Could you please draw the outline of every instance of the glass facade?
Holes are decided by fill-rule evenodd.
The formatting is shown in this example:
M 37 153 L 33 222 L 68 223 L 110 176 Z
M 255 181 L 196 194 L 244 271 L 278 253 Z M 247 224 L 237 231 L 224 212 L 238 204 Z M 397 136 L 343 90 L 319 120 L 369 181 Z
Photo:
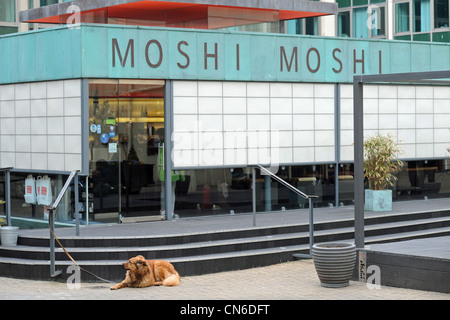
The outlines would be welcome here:
M 386 5 L 385 1 L 374 0 L 370 1 L 366 0 L 349 0 L 341 1 L 337 0 L 339 9 L 337 21 L 337 27 L 336 32 L 337 36 L 346 37 L 361 38 L 366 39 L 375 37 L 380 38 L 386 38 Z
M 395 3 L 395 25 L 394 40 L 401 40 L 428 41 L 441 42 L 449 42 L 450 35 L 449 20 L 449 0 L 412 0 L 405 2 L 403 1 Z
M 397 33 L 406 32 L 410 31 L 410 6 L 409 2 L 404 2 L 402 3 L 396 3 L 395 6 L 395 32 Z
M 0 10 L 0 22 L 16 22 L 16 1 L 14 0 L 0 0 L 0 5 L 1 3 Z
M 434 0 L 434 26 L 436 29 L 439 28 L 449 28 L 449 1 L 447 0 Z
M 339 11 L 336 26 L 336 35 L 345 37 L 364 38 L 388 38 L 396 40 L 404 40 L 446 42 L 450 42 L 449 13 L 449 0 L 398 0 L 394 1 L 393 6 L 388 6 L 386 0 L 337 0 Z M 388 22 L 387 16 L 393 17 L 392 21 Z
M 309 203 L 282 185 L 257 171 L 252 177 L 252 168 L 240 165 L 234 167 L 186 169 L 172 172 L 172 190 L 165 190 L 164 161 L 163 151 L 165 146 L 164 127 L 165 80 L 131 80 L 89 79 L 89 174 L 79 184 L 82 216 L 92 222 L 117 222 L 121 218 L 160 216 L 170 211 L 182 218 L 203 215 L 250 213 L 255 200 L 257 212 L 281 211 L 306 207 Z M 318 208 L 353 204 L 353 164 L 347 160 L 332 162 L 321 161 L 300 165 L 293 161 L 279 168 L 276 175 L 306 193 L 320 196 L 314 203 Z M 394 34 L 405 39 L 414 35 L 417 40 L 448 41 L 449 0 L 394 1 Z M 405 162 L 405 167 L 398 174 L 398 181 L 393 189 L 395 200 L 449 196 L 448 159 L 430 159 Z M 345 37 L 364 38 L 387 37 L 387 3 L 379 0 L 339 0 L 339 14 L 337 18 L 337 35 Z M 333 99 L 316 99 L 312 97 L 303 99 L 302 108 L 309 106 L 322 113 L 316 120 L 307 123 L 312 126 L 309 141 L 303 134 L 300 141 L 306 145 L 315 139 L 327 143 L 331 148 L 335 148 L 335 107 Z M 319 18 L 307 18 L 284 22 L 258 22 L 254 15 L 255 21 L 231 29 L 244 31 L 317 35 L 319 31 Z M 14 216 L 33 219 L 45 219 L 45 211 L 36 212 L 36 207 L 23 203 L 23 190 L 26 173 L 14 172 L 12 179 Z M 1 0 L 5 7 L 0 12 L 0 20 L 4 22 L 15 22 L 16 12 L 15 1 Z M 107 19 L 119 24 L 139 24 L 135 21 L 116 20 L 100 11 L 85 13 L 87 21 L 101 22 Z M 62 216 L 60 223 L 73 223 L 73 187 L 65 197 L 66 214 Z M 60 189 L 67 176 L 49 173 L 56 191 Z M 268 99 L 243 97 L 235 101 L 260 101 L 258 107 L 263 108 Z M 174 200 L 173 208 L 164 208 L 164 198 L 170 191 Z M 319 128 L 325 124 L 325 117 L 332 123 L 332 127 Z M 53 4 L 58 0 L 42 1 L 41 6 Z M 214 17 L 228 14 L 222 11 L 211 15 L 212 22 Z M 256 187 L 254 200 L 251 187 L 254 180 Z M 7 28 L 16 28 L 11 26 L 0 26 L 0 34 Z M 231 119 L 239 119 L 242 110 L 238 110 L 236 117 Z M 212 104 L 208 104 L 207 116 L 211 112 Z M 284 114 L 279 114 L 279 119 L 290 118 Z M 272 113 L 284 111 L 267 108 Z M 207 123 L 213 128 L 215 123 Z M 280 121 L 282 130 L 285 124 Z
M 93 195 L 92 211 L 94 220 L 111 219 L 117 221 L 117 215 L 119 211 L 124 217 L 144 215 L 160 215 L 161 205 L 161 157 L 164 144 L 164 81 L 156 80 L 138 80 L 134 81 L 122 80 L 89 80 L 89 188 Z
M 413 14 L 414 18 L 413 23 L 414 27 L 413 28 L 414 32 L 425 32 L 430 31 L 431 26 L 430 23 L 430 17 L 431 19 L 430 10 L 430 0 L 416 0 L 413 4 L 413 10 L 414 10 Z

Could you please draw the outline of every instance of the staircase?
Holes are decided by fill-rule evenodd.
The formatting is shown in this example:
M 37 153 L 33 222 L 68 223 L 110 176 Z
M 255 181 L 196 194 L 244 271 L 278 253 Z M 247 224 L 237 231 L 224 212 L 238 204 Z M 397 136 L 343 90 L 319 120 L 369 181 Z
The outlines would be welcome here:
M 103 278 L 113 281 L 123 280 L 124 271 L 120 265 L 134 255 L 142 255 L 148 259 L 162 259 L 171 261 L 182 276 L 228 271 L 268 265 L 294 260 L 293 253 L 309 253 L 309 226 L 306 220 L 302 222 L 258 227 L 244 227 L 223 229 L 218 231 L 196 231 L 165 235 L 95 236 L 64 236 L 58 237 L 66 249 L 81 266 Z M 68 266 L 73 264 L 56 243 L 56 268 L 63 272 L 56 278 L 51 278 L 49 268 L 49 233 L 38 235 L 23 230 L 19 238 L 17 247 L 0 247 L 0 276 L 42 280 L 55 279 L 63 282 L 72 274 L 66 272 Z M 397 213 L 366 215 L 365 224 L 365 245 L 421 238 L 450 235 L 450 210 L 441 210 L 407 213 Z M 349 215 L 338 218 L 326 218 L 327 213 L 322 213 L 317 209 L 314 214 L 323 218 L 315 220 L 314 242 L 343 241 L 353 242 L 354 235 L 353 218 Z M 99 281 L 88 274 L 82 272 L 82 282 Z M 213 224 L 216 218 L 210 218 L 206 223 Z M 107 227 L 96 227 L 99 233 Z M 163 222 L 150 222 L 154 227 Z M 122 228 L 130 228 L 134 225 L 123 225 Z M 330 211 L 339 209 L 327 209 Z

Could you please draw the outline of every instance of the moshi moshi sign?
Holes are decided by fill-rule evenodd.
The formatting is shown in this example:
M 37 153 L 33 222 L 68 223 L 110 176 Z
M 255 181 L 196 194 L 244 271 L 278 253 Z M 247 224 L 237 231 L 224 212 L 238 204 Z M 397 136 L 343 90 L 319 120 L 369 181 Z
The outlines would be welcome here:
M 345 38 L 304 36 L 279 34 L 264 34 L 130 26 L 82 24 L 8 35 L 0 37 L 0 83 L 10 83 L 78 78 L 191 79 L 196 80 L 296 82 L 319 82 L 344 83 L 353 82 L 353 75 L 444 70 L 450 69 L 450 44 L 440 43 L 419 43 L 400 41 L 349 39 Z
M 374 74 L 447 69 L 450 65 L 450 45 L 418 44 L 392 41 L 368 40 L 265 34 L 248 34 L 167 30 L 137 30 L 133 33 L 128 29 L 109 32 L 108 74 L 123 77 L 131 76 L 138 77 L 162 77 L 170 79 L 190 79 L 264 81 L 281 81 L 300 82 L 304 81 L 323 82 L 352 82 L 355 74 Z

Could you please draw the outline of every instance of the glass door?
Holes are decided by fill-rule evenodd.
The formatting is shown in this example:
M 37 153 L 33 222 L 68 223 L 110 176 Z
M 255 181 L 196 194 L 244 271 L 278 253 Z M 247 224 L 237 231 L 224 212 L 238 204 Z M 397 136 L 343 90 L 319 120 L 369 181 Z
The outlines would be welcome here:
M 92 220 L 102 222 L 116 222 L 120 219 L 132 221 L 139 217 L 155 216 L 160 214 L 161 184 L 158 174 L 158 152 L 164 126 L 164 80 L 90 80 L 89 88 L 90 102 L 90 188 L 94 197 L 90 215 Z

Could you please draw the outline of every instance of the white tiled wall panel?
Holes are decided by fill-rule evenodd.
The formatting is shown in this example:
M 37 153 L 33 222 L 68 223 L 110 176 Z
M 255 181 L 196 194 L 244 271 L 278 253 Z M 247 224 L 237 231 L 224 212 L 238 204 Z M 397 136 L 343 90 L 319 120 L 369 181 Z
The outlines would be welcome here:
M 445 86 L 440 87 L 404 85 L 364 85 L 364 138 L 370 137 L 378 132 L 384 134 L 391 133 L 396 139 L 403 152 L 399 157 L 404 159 L 427 158 L 440 158 L 450 156 L 446 149 L 450 146 L 450 88 Z M 342 161 L 353 161 L 353 85 L 341 85 L 340 99 L 341 109 L 340 119 L 341 127 L 340 138 L 341 142 L 340 151 Z
M 14 84 L 0 86 L 0 167 L 12 167 L 20 169 L 51 170 L 58 170 L 69 171 L 81 168 L 81 80 L 63 80 L 59 81 Z
M 188 81 L 174 81 L 174 91 L 174 167 L 223 166 L 244 166 L 254 164 L 270 164 L 311 163 L 321 161 L 335 161 L 335 144 L 334 89 L 334 85 L 251 82 Z

